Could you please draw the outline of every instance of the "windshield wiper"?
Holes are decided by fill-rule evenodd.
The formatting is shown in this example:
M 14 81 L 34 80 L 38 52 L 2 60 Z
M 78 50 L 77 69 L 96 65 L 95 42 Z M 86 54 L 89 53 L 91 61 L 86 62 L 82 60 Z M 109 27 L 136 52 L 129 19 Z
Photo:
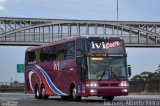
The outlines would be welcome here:
M 102 79 L 105 74 L 105 70 L 104 70 L 98 79 L 98 81 L 102 80 Z
M 112 67 L 111 66 L 110 72 L 111 78 L 113 74 L 115 78 L 120 81 L 120 79 L 117 74 L 114 74 L 116 73 L 112 71 Z

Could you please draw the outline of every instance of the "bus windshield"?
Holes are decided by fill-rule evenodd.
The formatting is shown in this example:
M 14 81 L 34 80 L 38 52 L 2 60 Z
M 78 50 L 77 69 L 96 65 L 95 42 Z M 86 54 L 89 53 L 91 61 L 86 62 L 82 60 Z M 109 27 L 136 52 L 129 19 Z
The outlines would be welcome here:
M 127 80 L 127 75 L 126 62 L 125 57 L 90 57 L 86 58 L 88 59 L 88 79 L 97 80 Z

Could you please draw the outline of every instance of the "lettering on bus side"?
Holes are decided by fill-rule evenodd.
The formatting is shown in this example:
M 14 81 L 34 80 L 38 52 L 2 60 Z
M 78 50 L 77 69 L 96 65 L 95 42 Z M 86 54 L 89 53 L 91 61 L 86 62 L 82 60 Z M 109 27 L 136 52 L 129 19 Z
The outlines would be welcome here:
M 53 63 L 54 69 L 55 70 L 59 71 L 60 70 L 60 66 L 59 62 L 60 61 L 56 62 Z
M 53 64 L 54 70 L 57 70 L 58 71 L 66 67 L 66 63 L 62 63 L 60 64 L 59 60 L 58 62 L 54 62 Z
M 93 41 L 91 42 L 92 48 L 93 49 L 102 49 L 100 48 L 104 49 L 108 49 L 113 47 L 121 45 L 120 44 L 120 42 L 118 41 L 111 42 L 103 43 L 105 42 L 99 43 L 94 43 Z

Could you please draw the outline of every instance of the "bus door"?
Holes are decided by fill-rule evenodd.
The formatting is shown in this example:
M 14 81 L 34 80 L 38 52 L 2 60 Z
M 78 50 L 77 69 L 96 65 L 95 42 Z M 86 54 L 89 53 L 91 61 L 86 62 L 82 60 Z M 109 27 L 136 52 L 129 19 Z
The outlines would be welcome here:
M 82 96 L 84 92 L 85 94 L 84 90 L 85 92 L 85 81 L 87 77 L 87 66 L 86 62 L 87 64 L 86 59 L 85 57 L 77 57 L 77 68 L 78 78 L 80 81 L 80 82 L 78 86 L 78 92 L 81 92 Z

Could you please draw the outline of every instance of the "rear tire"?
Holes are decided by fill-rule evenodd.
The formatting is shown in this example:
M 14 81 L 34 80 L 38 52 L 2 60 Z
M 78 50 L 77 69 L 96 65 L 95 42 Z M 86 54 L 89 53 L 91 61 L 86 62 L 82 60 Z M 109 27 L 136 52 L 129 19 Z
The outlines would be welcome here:
M 42 85 L 41 90 L 42 99 L 48 99 L 49 95 L 46 95 L 46 91 L 44 85 Z
M 36 85 L 35 90 L 35 98 L 37 99 L 41 99 L 42 97 L 39 91 L 39 89 L 38 85 Z
M 73 87 L 72 85 L 71 90 L 71 100 L 76 101 L 80 101 L 81 100 L 81 96 L 77 96 L 77 91 L 74 85 Z

